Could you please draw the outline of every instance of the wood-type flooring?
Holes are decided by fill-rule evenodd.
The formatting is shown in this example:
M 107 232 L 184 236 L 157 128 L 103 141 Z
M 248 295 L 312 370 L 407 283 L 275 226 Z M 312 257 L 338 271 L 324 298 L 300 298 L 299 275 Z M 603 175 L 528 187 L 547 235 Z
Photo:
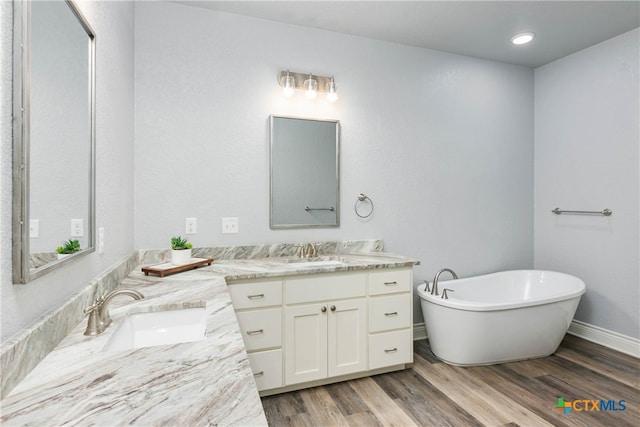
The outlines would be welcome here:
M 430 350 L 427 340 L 414 341 L 414 362 L 407 370 L 385 374 L 261 398 L 269 425 L 273 427 L 288 426 L 503 426 L 516 427 L 560 426 L 607 427 L 640 426 L 640 360 L 568 334 L 556 353 L 550 357 L 498 365 L 462 368 L 449 365 L 436 359 Z M 557 408 L 559 397 L 574 407 L 567 412 Z

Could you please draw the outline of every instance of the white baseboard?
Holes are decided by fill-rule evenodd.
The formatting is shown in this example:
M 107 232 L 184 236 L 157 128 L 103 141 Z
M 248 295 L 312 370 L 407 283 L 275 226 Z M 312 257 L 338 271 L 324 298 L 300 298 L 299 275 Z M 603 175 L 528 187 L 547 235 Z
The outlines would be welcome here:
M 635 357 L 640 359 L 640 340 L 576 320 L 573 320 L 568 330 L 568 333 L 615 350 Z M 414 340 L 426 339 L 427 335 L 424 323 L 417 323 L 413 325 L 413 336 Z
M 599 327 L 575 320 L 573 320 L 569 328 L 568 333 L 615 350 L 635 357 L 640 359 L 640 340 L 627 336 Z

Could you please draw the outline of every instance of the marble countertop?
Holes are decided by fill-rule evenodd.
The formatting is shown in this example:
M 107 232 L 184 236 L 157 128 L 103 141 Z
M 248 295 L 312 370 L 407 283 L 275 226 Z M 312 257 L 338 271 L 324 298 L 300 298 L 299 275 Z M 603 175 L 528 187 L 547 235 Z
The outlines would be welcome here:
M 385 253 L 326 255 L 309 262 L 288 258 L 241 259 L 216 261 L 212 265 L 165 277 L 145 276 L 138 267 L 122 282 L 121 287 L 138 290 L 146 297 L 137 302 L 126 296 L 119 296 L 111 302 L 110 311 L 113 323 L 103 334 L 92 337 L 83 336 L 86 318 L 1 401 L 1 425 L 212 425 L 267 425 L 226 284 L 227 280 L 241 280 L 280 276 L 414 266 L 417 260 Z M 102 350 L 122 319 L 130 312 L 169 309 L 204 304 L 207 312 L 207 338 L 203 341 L 112 352 Z

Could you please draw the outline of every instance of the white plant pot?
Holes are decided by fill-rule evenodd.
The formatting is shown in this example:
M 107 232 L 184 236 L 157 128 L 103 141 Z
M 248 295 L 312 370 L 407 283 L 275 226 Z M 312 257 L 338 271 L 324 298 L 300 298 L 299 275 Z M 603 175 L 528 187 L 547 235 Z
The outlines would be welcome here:
M 58 253 L 57 255 L 57 259 L 62 259 L 68 257 L 73 254 L 62 254 Z
M 183 250 L 172 250 L 171 263 L 174 265 L 184 265 L 189 263 L 191 259 L 192 251 L 191 249 L 185 249 Z

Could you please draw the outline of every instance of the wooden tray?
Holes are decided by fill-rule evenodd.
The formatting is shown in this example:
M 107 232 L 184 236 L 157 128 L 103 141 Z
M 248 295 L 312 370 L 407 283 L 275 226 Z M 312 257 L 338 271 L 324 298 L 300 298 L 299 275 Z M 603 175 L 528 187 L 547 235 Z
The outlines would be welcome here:
M 149 275 L 149 273 L 156 274 L 162 277 L 173 274 L 198 268 L 198 267 L 206 265 L 211 265 L 214 260 L 213 258 L 191 258 L 191 260 L 188 264 L 180 265 L 174 265 L 170 263 L 164 263 L 152 265 L 144 267 L 140 270 L 145 273 L 145 277 Z

